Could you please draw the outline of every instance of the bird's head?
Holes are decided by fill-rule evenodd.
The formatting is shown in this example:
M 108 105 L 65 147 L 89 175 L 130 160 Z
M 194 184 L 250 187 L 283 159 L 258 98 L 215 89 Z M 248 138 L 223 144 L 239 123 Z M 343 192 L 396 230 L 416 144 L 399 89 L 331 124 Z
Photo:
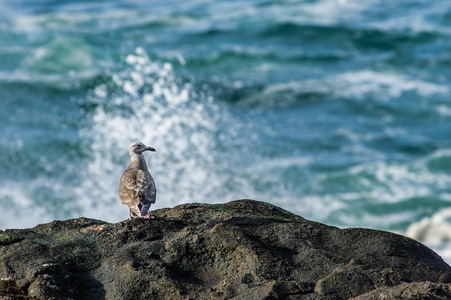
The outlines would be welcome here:
M 141 154 L 145 151 L 156 151 L 153 147 L 149 147 L 144 144 L 140 142 L 134 142 L 130 147 L 130 154 L 132 153 Z

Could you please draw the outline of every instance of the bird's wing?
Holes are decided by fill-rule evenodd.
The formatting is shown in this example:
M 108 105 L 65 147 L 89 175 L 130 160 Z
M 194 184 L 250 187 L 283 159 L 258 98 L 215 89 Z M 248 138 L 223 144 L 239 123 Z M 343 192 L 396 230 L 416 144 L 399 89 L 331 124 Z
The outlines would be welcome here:
M 150 184 L 151 184 L 149 179 L 150 175 L 151 174 L 147 171 L 139 170 L 138 171 L 136 174 L 136 184 L 138 191 L 142 192 L 143 191 L 147 189 Z
M 142 175 L 142 188 L 141 192 L 142 192 L 147 201 L 152 201 L 150 202 L 155 203 L 156 191 L 156 187 L 154 179 L 148 171 L 144 171 Z
M 137 205 L 139 202 L 139 198 L 138 194 L 140 189 L 140 185 L 137 183 L 136 174 L 133 173 L 135 172 L 129 172 L 125 171 L 120 180 L 119 191 L 119 195 L 122 203 L 126 205 Z
M 155 203 L 156 193 L 156 189 L 154 180 L 150 174 L 147 170 L 134 170 L 132 171 L 126 170 L 122 176 L 120 181 L 119 194 L 122 204 L 130 206 L 138 205 L 142 201 L 150 201 L 151 203 Z

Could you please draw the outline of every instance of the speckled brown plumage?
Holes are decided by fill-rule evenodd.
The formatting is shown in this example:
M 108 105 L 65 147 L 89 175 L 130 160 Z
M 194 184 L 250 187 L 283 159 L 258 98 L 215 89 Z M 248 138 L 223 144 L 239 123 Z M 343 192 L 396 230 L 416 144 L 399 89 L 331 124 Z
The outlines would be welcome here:
M 130 218 L 142 217 L 149 218 L 149 208 L 156 200 L 156 187 L 155 182 L 148 169 L 143 154 L 144 151 L 155 151 L 155 149 L 147 146 L 140 142 L 135 142 L 130 147 L 129 152 L 131 160 L 130 164 L 124 172 L 120 180 L 119 189 L 119 194 L 122 204 L 127 205 L 130 211 Z

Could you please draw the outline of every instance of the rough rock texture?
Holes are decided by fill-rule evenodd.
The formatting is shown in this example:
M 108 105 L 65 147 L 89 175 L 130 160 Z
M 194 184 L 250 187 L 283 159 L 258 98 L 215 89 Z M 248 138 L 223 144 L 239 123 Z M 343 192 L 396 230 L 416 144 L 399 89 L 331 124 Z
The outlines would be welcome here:
M 266 203 L 249 200 L 239 200 L 224 204 L 187 204 L 155 211 L 156 220 L 138 219 L 111 224 L 96 220 L 81 218 L 39 225 L 31 229 L 0 231 L 0 299 L 270 299 L 439 299 L 451 299 L 451 268 L 436 253 L 414 240 L 388 232 L 358 228 L 340 229 L 313 222 Z

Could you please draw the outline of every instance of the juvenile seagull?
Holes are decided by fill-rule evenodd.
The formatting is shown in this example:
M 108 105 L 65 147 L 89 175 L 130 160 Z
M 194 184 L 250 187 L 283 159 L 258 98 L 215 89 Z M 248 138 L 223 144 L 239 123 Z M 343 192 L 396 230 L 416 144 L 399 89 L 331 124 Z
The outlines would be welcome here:
M 129 151 L 131 162 L 121 177 L 119 185 L 119 196 L 123 205 L 128 205 L 130 212 L 130 219 L 139 217 L 148 218 L 154 218 L 154 216 L 150 216 L 149 211 L 150 205 L 156 202 L 156 187 L 155 182 L 148 170 L 144 156 L 141 154 L 145 151 L 157 151 L 153 148 L 147 146 L 140 142 L 135 142 L 130 146 Z

